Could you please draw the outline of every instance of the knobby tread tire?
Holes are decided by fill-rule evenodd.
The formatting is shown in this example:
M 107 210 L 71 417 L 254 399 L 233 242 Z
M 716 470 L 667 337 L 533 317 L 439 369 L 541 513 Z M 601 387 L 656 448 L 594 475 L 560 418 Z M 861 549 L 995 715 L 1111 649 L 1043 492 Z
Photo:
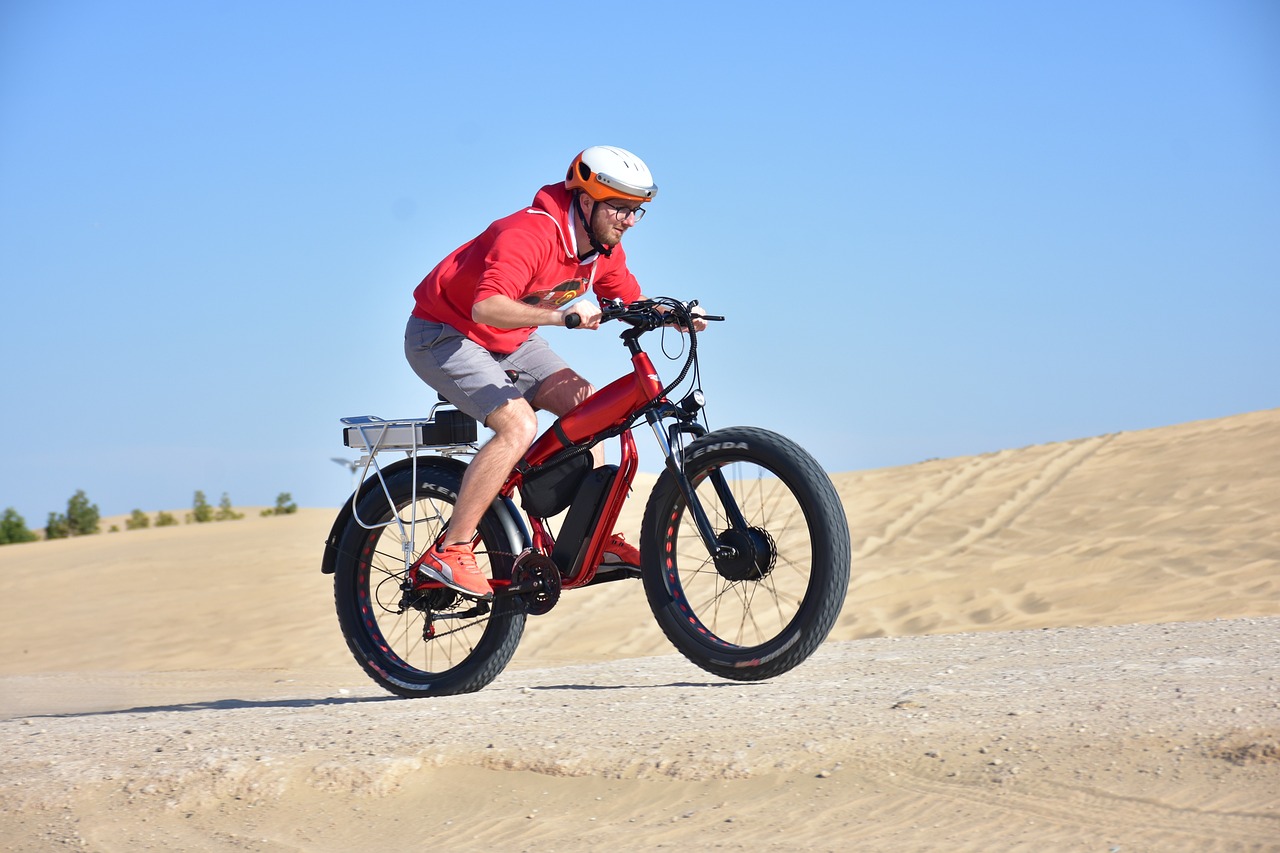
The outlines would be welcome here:
M 400 595 L 393 571 L 404 571 L 398 540 L 391 555 L 382 539 L 385 531 L 365 529 L 353 517 L 340 537 L 334 575 L 334 598 L 339 624 L 350 651 L 369 677 L 391 693 L 410 699 L 475 692 L 492 682 L 510 661 L 522 636 L 526 615 L 523 601 L 514 597 L 498 598 L 491 604 L 492 612 L 464 634 L 455 654 L 442 669 L 418 667 L 404 658 L 423 659 L 427 641 L 407 656 L 393 646 L 417 641 L 425 616 L 413 610 L 396 616 L 381 607 Z M 407 467 L 386 478 L 387 492 L 380 487 L 371 490 L 357 504 L 358 517 L 371 525 L 392 518 L 387 495 L 398 512 L 413 501 L 413 471 Z M 481 520 L 479 552 L 487 553 L 494 578 L 510 579 L 512 565 L 511 554 L 518 552 L 493 509 Z M 450 512 L 460 485 L 460 474 L 448 468 L 419 463 L 417 500 L 431 499 Z M 431 545 L 440 529 L 425 523 L 414 535 L 417 554 Z M 438 620 L 443 631 L 456 627 L 445 620 Z M 381 574 L 375 564 L 384 564 Z
M 743 507 L 749 525 L 769 533 L 758 541 L 785 542 L 789 555 L 803 552 L 802 539 L 808 538 L 808 565 L 788 559 L 759 580 L 724 576 L 705 564 L 709 557 L 697 534 L 675 476 L 668 470 L 661 475 L 646 506 L 641 535 L 642 577 L 648 604 L 665 635 L 684 656 L 706 671 L 731 680 L 761 680 L 787 672 L 809 657 L 824 641 L 837 620 L 848 589 L 851 557 L 850 538 L 844 508 L 829 477 L 813 457 L 795 442 L 771 431 L 753 427 L 732 427 L 714 431 L 689 444 L 684 453 L 684 470 L 704 506 L 716 502 L 709 475 L 715 469 L 731 473 L 741 468 L 764 472 L 759 490 L 768 490 L 777 506 L 786 503 L 797 507 L 784 519 L 762 521 L 770 512 L 765 508 Z M 719 635 L 720 602 L 726 601 L 744 612 L 728 624 L 730 634 L 756 622 L 754 610 L 781 623 L 746 641 Z M 786 608 L 795 596 L 785 597 L 776 587 L 786 582 L 801 599 L 788 619 Z M 717 533 L 724 534 L 728 521 L 712 518 Z M 716 595 L 692 591 L 709 587 L 717 583 Z M 789 529 L 768 529 L 772 524 L 785 524 Z M 783 546 L 774 547 L 781 560 Z

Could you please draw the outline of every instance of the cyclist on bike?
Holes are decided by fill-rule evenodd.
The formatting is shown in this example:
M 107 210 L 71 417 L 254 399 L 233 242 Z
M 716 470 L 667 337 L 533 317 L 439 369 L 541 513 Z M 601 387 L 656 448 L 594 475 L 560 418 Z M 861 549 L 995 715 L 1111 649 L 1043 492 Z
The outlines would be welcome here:
M 531 206 L 492 223 L 483 233 L 452 252 L 413 291 L 416 303 L 406 329 L 405 353 L 416 374 L 457 408 L 483 423 L 496 434 L 480 449 L 464 475 L 447 531 L 415 566 L 415 585 L 434 580 L 471 597 L 489 598 L 492 594 L 484 574 L 478 569 L 471 542 L 481 518 L 537 434 L 536 408 L 562 415 L 589 396 L 595 389 L 550 349 L 535 327 L 566 325 L 566 318 L 576 314 L 580 329 L 599 328 L 600 308 L 584 296 L 590 290 L 600 297 L 630 302 L 644 298 L 634 275 L 628 270 L 621 237 L 646 213 L 642 204 L 655 198 L 657 188 L 647 165 L 632 153 L 617 147 L 593 146 L 574 157 L 565 180 L 542 187 Z M 606 546 L 602 564 L 639 567 L 639 552 L 616 533 Z

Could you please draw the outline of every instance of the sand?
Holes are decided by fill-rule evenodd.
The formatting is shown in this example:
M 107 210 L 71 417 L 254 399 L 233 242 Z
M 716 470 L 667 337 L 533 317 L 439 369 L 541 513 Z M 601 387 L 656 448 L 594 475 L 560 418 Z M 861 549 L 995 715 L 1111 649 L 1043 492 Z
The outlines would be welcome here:
M 1280 409 L 1163 428 L 834 476 L 853 530 L 853 582 L 833 637 L 810 661 L 782 677 L 755 685 L 718 681 L 674 654 L 651 619 L 638 582 L 569 592 L 548 615 L 532 618 L 512 666 L 481 693 L 435 700 L 393 700 L 362 675 L 337 631 L 329 579 L 317 570 L 334 509 L 0 547 L 0 848 L 16 850 L 410 850 L 432 845 L 451 850 L 725 849 L 732 850 L 1280 850 Z M 640 487 L 621 528 L 635 537 L 646 491 Z

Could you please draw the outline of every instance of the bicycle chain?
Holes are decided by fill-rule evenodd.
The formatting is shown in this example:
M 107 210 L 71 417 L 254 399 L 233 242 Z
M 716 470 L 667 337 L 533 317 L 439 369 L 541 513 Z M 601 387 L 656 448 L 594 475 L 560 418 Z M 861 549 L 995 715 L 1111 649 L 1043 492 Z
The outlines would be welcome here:
M 435 632 L 429 639 L 434 640 L 467 630 L 478 625 L 483 625 L 496 616 L 501 616 L 516 612 L 514 608 L 507 609 L 499 606 L 499 603 L 518 596 L 505 594 L 500 597 L 496 596 L 488 614 L 479 616 L 463 625 L 447 630 Z M 407 572 L 403 570 L 398 572 L 387 572 L 383 582 L 395 582 L 398 591 L 406 593 Z M 510 558 L 513 564 L 520 555 L 509 552 L 495 551 L 486 551 L 488 555 Z M 379 602 L 379 607 L 390 613 L 403 614 L 407 608 L 394 609 Z M 449 614 L 448 610 L 427 610 L 424 614 Z M 399 560 L 398 556 L 375 551 L 385 558 Z M 438 619 L 431 618 L 432 625 L 438 624 Z M 459 603 L 464 603 L 468 600 L 463 597 Z M 455 618 L 447 615 L 443 619 Z

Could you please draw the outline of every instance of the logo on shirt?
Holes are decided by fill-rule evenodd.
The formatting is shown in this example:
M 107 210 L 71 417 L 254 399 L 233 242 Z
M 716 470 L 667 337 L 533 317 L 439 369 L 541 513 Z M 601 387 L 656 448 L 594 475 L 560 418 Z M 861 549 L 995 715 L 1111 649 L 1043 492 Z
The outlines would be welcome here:
M 549 289 L 532 292 L 521 299 L 523 303 L 535 306 L 549 308 L 559 308 L 586 292 L 588 284 L 587 279 L 577 278 L 564 281 Z

